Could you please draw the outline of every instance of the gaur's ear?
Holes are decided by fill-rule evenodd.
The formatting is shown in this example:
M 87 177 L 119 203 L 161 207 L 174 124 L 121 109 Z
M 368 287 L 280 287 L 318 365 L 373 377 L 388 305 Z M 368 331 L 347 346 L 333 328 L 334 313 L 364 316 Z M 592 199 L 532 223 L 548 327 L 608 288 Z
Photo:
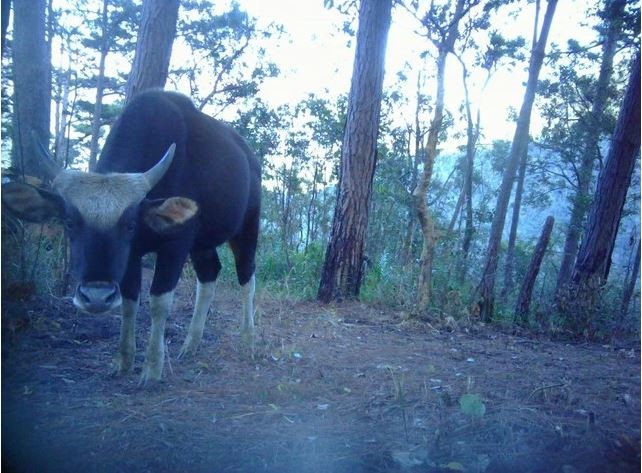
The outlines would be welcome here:
M 172 198 L 147 201 L 143 201 L 142 218 L 143 222 L 156 233 L 167 234 L 179 229 L 181 225 L 188 223 L 193 218 L 198 214 L 198 204 L 194 201 L 190 199 L 182 197 L 170 197 Z
M 52 218 L 57 217 L 62 218 L 64 214 L 64 201 L 58 194 L 28 184 L 16 182 L 10 182 L 2 185 L 2 191 L 1 198 L 4 205 L 19 218 L 31 222 L 40 223 Z

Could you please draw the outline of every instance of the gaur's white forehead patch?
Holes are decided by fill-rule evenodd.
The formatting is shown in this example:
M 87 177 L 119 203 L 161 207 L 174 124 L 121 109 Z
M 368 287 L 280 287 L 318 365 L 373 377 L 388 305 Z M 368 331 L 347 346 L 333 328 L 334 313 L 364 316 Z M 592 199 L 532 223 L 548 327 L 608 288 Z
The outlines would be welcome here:
M 78 210 L 87 224 L 98 229 L 107 229 L 115 225 L 125 210 L 132 205 L 140 203 L 145 197 L 150 188 L 143 174 L 131 174 L 123 173 L 101 174 L 69 170 L 59 173 L 52 185 L 64 199 Z

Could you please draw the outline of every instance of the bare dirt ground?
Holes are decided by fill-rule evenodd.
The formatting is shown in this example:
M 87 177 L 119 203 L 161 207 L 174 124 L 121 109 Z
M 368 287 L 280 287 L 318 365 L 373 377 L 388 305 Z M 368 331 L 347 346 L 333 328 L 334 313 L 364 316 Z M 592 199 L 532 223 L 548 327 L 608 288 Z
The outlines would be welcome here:
M 136 373 L 115 379 L 108 373 L 117 345 L 120 319 L 115 315 L 96 317 L 77 312 L 68 300 L 2 301 L 2 465 L 5 472 L 216 472 L 230 471 L 253 472 L 615 472 L 640 471 L 640 346 L 574 344 L 505 333 L 476 324 L 451 330 L 405 319 L 393 311 L 354 303 L 332 306 L 276 300 L 264 293 L 258 296 L 259 329 L 254 357 L 239 347 L 238 323 L 241 306 L 237 289 L 220 287 L 199 353 L 191 359 L 176 359 L 191 315 L 193 287 L 181 284 L 167 331 L 168 354 L 163 381 L 147 387 L 137 386 L 150 324 L 145 303 L 138 319 Z M 467 393 L 477 402 L 477 416 L 464 411 L 459 401 Z

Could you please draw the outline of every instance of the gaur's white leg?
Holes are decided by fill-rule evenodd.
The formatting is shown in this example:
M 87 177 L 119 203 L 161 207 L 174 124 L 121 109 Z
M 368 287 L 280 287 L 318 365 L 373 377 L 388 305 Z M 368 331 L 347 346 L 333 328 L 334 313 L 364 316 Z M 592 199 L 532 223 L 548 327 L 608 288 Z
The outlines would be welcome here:
M 144 383 L 150 380 L 160 380 L 163 370 L 165 350 L 165 324 L 172 307 L 174 290 L 162 294 L 150 296 L 150 305 L 151 325 L 150 338 L 142 373 L 140 383 Z
M 253 348 L 254 344 L 254 309 L 255 281 L 255 275 L 252 275 L 249 281 L 242 286 L 243 300 L 241 334 L 243 340 L 250 343 Z
M 136 349 L 136 340 L 135 335 L 136 317 L 139 306 L 139 299 L 135 300 L 124 298 L 121 307 L 122 314 L 119 347 L 119 351 L 114 362 L 114 374 L 124 374 L 132 370 Z
M 179 357 L 188 354 L 194 354 L 196 351 L 201 341 L 209 310 L 215 294 L 216 282 L 214 281 L 203 283 L 197 280 L 196 297 L 193 315 L 189 326 L 186 338 L 179 354 Z

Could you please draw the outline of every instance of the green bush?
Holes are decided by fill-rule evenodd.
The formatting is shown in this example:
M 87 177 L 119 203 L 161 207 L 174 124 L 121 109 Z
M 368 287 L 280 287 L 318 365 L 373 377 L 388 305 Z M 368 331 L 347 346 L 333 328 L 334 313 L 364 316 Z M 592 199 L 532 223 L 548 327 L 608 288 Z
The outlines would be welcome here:
M 316 295 L 320 278 L 323 262 L 325 248 L 319 243 L 314 243 L 307 247 L 307 252 L 292 252 L 286 257 L 285 252 L 279 248 L 269 250 L 261 248 L 257 257 L 257 277 L 261 285 L 272 294 L 278 295 L 299 300 L 314 299 Z

